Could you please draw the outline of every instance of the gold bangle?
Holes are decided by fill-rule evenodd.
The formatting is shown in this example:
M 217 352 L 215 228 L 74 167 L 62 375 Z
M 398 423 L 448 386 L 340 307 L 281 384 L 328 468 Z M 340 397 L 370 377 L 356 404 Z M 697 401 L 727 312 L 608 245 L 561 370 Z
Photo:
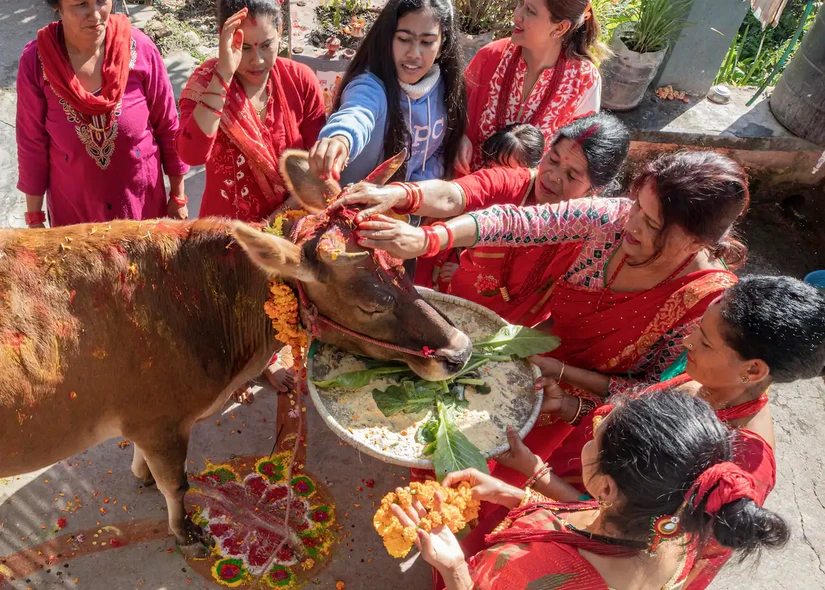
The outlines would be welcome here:
M 525 482 L 525 487 L 531 487 L 538 481 L 548 473 L 552 471 L 552 467 L 546 462 Z
M 561 382 L 562 380 L 565 368 L 565 364 L 563 360 L 562 362 L 562 365 L 559 376 L 557 379 L 558 382 Z
M 530 486 L 526 486 L 524 490 L 524 495 L 522 499 L 517 508 L 521 508 L 530 503 L 530 498 L 532 497 L 533 491 Z
M 573 426 L 577 425 L 581 412 L 582 408 L 582 399 L 581 397 L 577 397 L 578 403 L 577 411 L 573 419 L 568 422 L 569 425 Z

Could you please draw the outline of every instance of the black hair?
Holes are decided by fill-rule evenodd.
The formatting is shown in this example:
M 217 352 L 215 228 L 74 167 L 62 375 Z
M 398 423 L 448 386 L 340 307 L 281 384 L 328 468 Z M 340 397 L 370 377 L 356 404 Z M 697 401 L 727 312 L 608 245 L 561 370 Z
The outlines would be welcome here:
M 46 0 L 46 2 L 50 7 L 55 8 L 59 8 L 59 6 L 60 0 Z
M 614 115 L 602 112 L 578 118 L 560 129 L 556 141 L 562 138 L 574 140 L 579 144 L 585 155 L 588 165 L 588 176 L 592 187 L 600 190 L 601 195 L 609 195 L 619 188 L 618 175 L 628 154 L 630 146 L 630 134 L 626 126 Z
M 799 280 L 789 277 L 750 276 L 743 279 L 725 292 L 721 305 L 723 324 L 721 334 L 726 343 L 744 360 L 760 359 L 768 365 L 772 382 L 785 383 L 819 376 L 825 367 L 825 297 L 818 289 Z
M 273 18 L 273 25 L 277 28 L 281 26 L 282 20 L 281 4 L 276 0 L 218 0 L 216 7 L 216 16 L 218 27 L 221 28 L 229 17 L 244 8 L 248 8 L 248 17 L 253 18 L 258 18 L 267 16 Z
M 544 151 L 544 135 L 538 127 L 529 124 L 515 123 L 501 128 L 488 138 L 482 145 L 482 167 L 488 167 L 492 165 L 509 166 L 511 157 L 515 159 L 519 166 L 529 168 L 534 168 L 538 166 Z
M 600 450 L 598 470 L 614 479 L 622 498 L 608 517 L 621 533 L 629 539 L 649 539 L 652 521 L 662 515 L 678 515 L 685 532 L 706 540 L 711 534 L 720 543 L 729 548 L 742 551 L 744 556 L 761 547 L 781 547 L 789 539 L 789 528 L 780 516 L 759 506 L 749 497 L 726 504 L 713 516 L 705 512 L 706 496 L 695 509 L 685 498 L 701 474 L 716 464 L 733 461 L 733 441 L 736 434 L 717 418 L 712 408 L 702 399 L 674 387 L 637 396 L 620 398 L 600 429 Z
M 563 41 L 567 58 L 587 59 L 592 62 L 596 62 L 610 52 L 599 40 L 601 28 L 590 0 L 545 0 L 546 5 L 551 14 L 551 20 L 556 23 L 566 20 L 571 21 L 571 27 L 565 35 Z
M 446 128 L 441 146 L 444 159 L 445 175 L 450 178 L 466 124 L 466 96 L 463 72 L 463 58 L 453 6 L 449 0 L 389 0 L 366 35 L 346 71 L 340 85 L 334 102 L 333 111 L 337 111 L 341 105 L 341 97 L 345 88 L 355 77 L 368 71 L 380 79 L 385 91 L 387 100 L 387 120 L 383 148 L 384 157 L 388 158 L 410 145 L 412 139 L 401 109 L 401 88 L 391 50 L 399 19 L 409 13 L 428 8 L 434 11 L 440 23 L 442 41 L 439 56 L 435 61 L 439 66 L 445 85 L 444 99 L 446 104 L 447 117 Z M 406 162 L 392 178 L 403 180 L 406 176 Z
M 677 225 L 709 247 L 714 257 L 725 261 L 730 268 L 735 269 L 743 265 L 746 259 L 747 251 L 746 246 L 736 239 L 734 229 L 735 224 L 748 210 L 750 199 L 747 176 L 742 167 L 730 158 L 715 152 L 701 151 L 663 154 L 645 166 L 634 181 L 633 190 L 637 192 L 650 181 L 660 203 L 663 226 L 657 238 L 657 252 L 642 264 L 653 262 L 660 256 L 669 231 L 673 226 Z

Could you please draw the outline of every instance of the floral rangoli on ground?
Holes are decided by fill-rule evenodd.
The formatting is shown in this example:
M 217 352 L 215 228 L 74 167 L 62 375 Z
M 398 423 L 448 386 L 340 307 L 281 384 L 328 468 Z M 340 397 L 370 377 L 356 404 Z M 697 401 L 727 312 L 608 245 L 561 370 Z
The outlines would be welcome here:
M 186 500 L 193 510 L 192 519 L 215 541 L 211 559 L 190 562 L 193 568 L 224 586 L 235 588 L 298 588 L 316 574 L 329 558 L 330 550 L 336 541 L 335 510 L 331 494 L 307 474 L 297 473 L 291 478 L 292 495 L 288 526 L 284 528 L 287 506 L 288 489 L 286 480 L 290 455 L 287 451 L 271 457 L 237 459 L 228 464 L 210 465 L 199 475 L 189 477 L 190 487 Z M 281 545 L 286 533 L 287 541 Z

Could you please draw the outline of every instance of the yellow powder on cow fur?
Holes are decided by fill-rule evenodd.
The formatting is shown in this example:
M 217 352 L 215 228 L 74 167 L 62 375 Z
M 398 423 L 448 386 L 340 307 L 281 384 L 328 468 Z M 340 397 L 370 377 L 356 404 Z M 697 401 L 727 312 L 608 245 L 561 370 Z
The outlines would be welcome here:
M 403 558 L 408 554 L 417 536 L 417 528 L 428 532 L 441 525 L 448 527 L 453 533 L 460 531 L 469 522 L 477 518 L 481 502 L 472 498 L 469 482 L 462 482 L 455 488 L 447 488 L 434 481 L 424 482 L 412 482 L 409 486 L 385 495 L 373 519 L 374 527 L 381 537 L 388 552 L 392 557 Z M 392 512 L 391 507 L 396 504 L 403 508 L 410 507 L 415 500 L 419 501 L 427 512 L 426 516 L 422 517 L 417 527 L 405 527 Z M 440 492 L 442 499 L 441 511 L 435 511 L 435 492 Z

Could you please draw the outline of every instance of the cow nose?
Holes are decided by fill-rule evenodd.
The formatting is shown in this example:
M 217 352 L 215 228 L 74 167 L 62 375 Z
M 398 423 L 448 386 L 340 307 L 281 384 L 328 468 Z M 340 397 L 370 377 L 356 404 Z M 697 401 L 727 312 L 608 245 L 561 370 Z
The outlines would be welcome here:
M 471 349 L 459 348 L 460 349 L 450 348 L 437 350 L 435 356 L 443 362 L 445 370 L 447 370 L 450 374 L 454 374 L 463 369 L 470 355 Z

